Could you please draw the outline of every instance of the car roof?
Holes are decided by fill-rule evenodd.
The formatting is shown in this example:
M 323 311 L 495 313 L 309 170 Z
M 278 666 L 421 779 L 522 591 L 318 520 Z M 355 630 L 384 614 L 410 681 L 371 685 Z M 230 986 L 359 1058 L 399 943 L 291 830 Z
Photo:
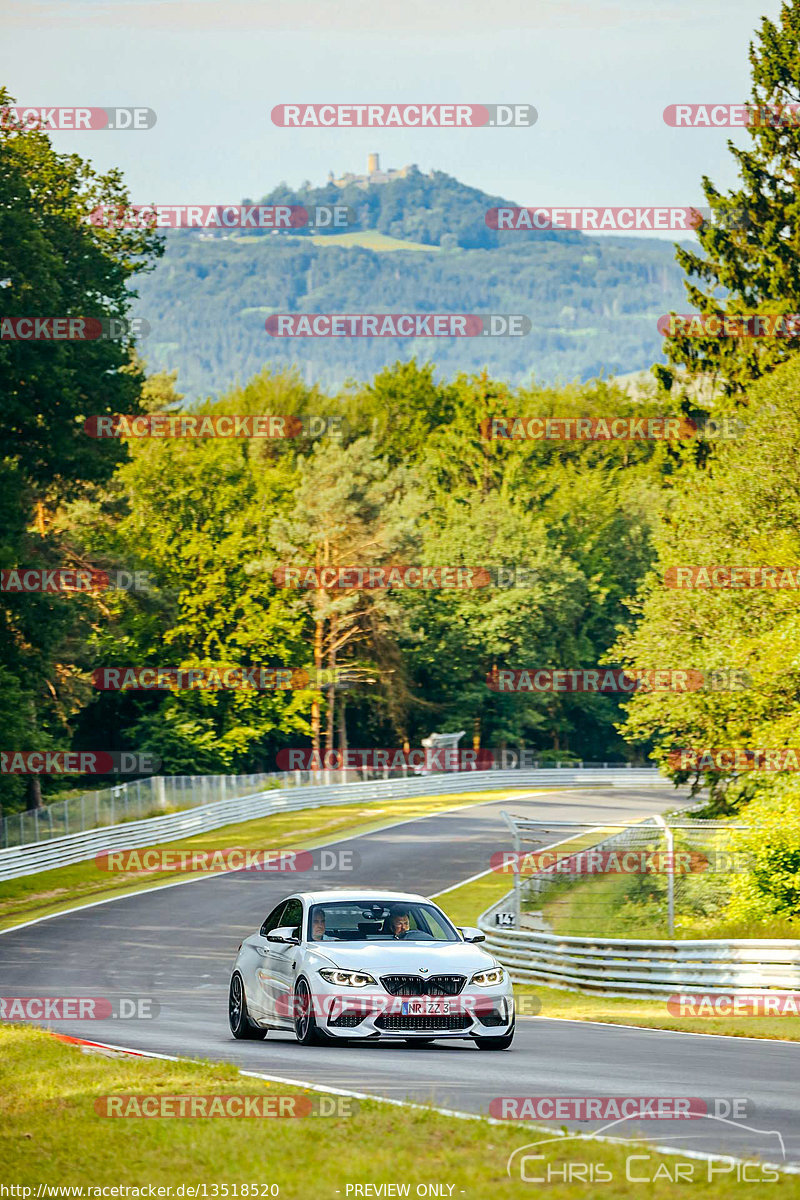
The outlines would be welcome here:
M 375 888 L 362 888 L 355 889 L 331 889 L 312 892 L 299 892 L 288 898 L 299 898 L 307 904 L 314 904 L 338 901 L 365 901 L 372 900 L 392 902 L 399 902 L 428 903 L 427 899 L 423 896 L 418 894 Z

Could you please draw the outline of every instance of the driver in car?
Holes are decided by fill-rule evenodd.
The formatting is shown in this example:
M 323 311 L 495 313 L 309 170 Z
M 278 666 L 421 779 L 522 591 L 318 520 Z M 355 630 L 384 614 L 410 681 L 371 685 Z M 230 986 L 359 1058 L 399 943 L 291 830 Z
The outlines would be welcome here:
M 395 938 L 401 938 L 409 931 L 410 925 L 410 920 L 408 911 L 404 909 L 395 909 L 392 913 L 390 919 L 390 931 Z
M 312 921 L 312 940 L 317 941 L 323 941 L 326 937 L 326 919 L 324 910 L 318 908 L 314 913 Z

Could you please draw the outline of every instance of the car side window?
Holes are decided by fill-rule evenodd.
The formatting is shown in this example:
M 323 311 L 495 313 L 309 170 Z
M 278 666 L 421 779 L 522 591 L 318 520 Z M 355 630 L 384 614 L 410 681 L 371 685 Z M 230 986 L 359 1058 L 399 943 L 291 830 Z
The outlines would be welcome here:
M 283 901 L 275 907 L 265 920 L 260 931 L 261 936 L 266 936 L 267 933 L 278 927 L 283 923 L 281 919 L 284 911 L 287 906 L 287 902 Z
M 291 899 L 285 904 L 285 909 L 281 917 L 280 924 L 285 927 L 296 928 L 299 937 L 303 916 L 302 902 L 298 899 Z

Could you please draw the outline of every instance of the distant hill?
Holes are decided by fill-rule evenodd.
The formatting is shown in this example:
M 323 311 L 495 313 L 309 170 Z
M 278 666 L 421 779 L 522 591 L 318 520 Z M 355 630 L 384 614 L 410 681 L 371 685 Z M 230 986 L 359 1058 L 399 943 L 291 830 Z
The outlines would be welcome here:
M 416 167 L 409 167 L 403 177 L 365 187 L 354 183 L 339 188 L 334 182 L 318 188 L 307 186 L 292 190 L 285 184 L 278 185 L 259 202 L 270 205 L 285 204 L 319 205 L 344 204 L 353 209 L 359 229 L 373 229 L 392 237 L 436 246 L 487 249 L 528 241 L 556 241 L 576 244 L 582 240 L 580 232 L 563 230 L 523 231 L 514 233 L 492 230 L 486 226 L 485 215 L 488 208 L 514 203 L 499 196 L 491 196 L 442 172 L 421 173 Z
M 434 361 L 442 375 L 482 369 L 513 382 L 532 377 L 543 382 L 640 371 L 661 357 L 657 317 L 686 303 L 672 244 L 658 239 L 589 237 L 577 231 L 499 232 L 485 227 L 486 209 L 513 202 L 468 187 L 440 171 L 425 175 L 411 167 L 403 177 L 373 186 L 276 187 L 261 203 L 349 204 L 359 220 L 346 234 L 253 232 L 210 235 L 187 231 L 169 232 L 165 256 L 151 274 L 137 281 L 140 298 L 134 310 L 151 324 L 151 334 L 140 346 L 151 370 L 179 369 L 178 386 L 190 398 L 225 390 L 233 381 L 243 382 L 270 362 L 278 368 L 295 362 L 307 380 L 333 389 L 349 378 L 365 379 L 396 359 Z M 530 317 L 533 331 L 525 337 L 438 339 L 273 338 L 263 329 L 266 316 L 276 312 L 385 312 L 432 312 L 521 313 Z

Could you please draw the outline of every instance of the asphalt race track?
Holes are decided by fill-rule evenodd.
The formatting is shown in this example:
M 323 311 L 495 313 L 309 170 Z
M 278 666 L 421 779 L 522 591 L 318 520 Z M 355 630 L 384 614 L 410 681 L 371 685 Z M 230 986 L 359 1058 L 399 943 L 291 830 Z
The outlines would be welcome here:
M 547 1019 L 545 998 L 541 1017 L 520 1019 L 512 1050 L 488 1056 L 467 1042 L 437 1042 L 423 1048 L 401 1044 L 301 1047 L 289 1035 L 269 1034 L 265 1042 L 234 1042 L 227 1026 L 227 993 L 230 971 L 241 937 L 255 930 L 280 897 L 302 888 L 368 885 L 434 894 L 488 868 L 490 853 L 510 847 L 499 813 L 503 807 L 544 819 L 607 821 L 633 819 L 674 806 L 675 792 L 593 788 L 502 800 L 406 823 L 330 844 L 357 853 L 361 862 L 356 872 L 304 875 L 241 873 L 202 877 L 188 884 L 153 890 L 46 920 L 0 935 L 0 990 L 4 996 L 148 996 L 161 1006 L 157 1019 L 57 1022 L 51 1027 L 67 1034 L 158 1053 L 223 1060 L 282 1078 L 472 1112 L 485 1112 L 495 1096 L 677 1096 L 748 1099 L 748 1116 L 742 1121 L 714 1120 L 625 1122 L 605 1131 L 608 1136 L 648 1138 L 655 1145 L 742 1156 L 758 1155 L 773 1163 L 800 1163 L 800 1044 L 680 1034 Z M 533 1129 L 520 1137 L 520 1146 L 544 1136 Z M 575 1125 L 576 1130 L 598 1129 L 597 1123 Z

